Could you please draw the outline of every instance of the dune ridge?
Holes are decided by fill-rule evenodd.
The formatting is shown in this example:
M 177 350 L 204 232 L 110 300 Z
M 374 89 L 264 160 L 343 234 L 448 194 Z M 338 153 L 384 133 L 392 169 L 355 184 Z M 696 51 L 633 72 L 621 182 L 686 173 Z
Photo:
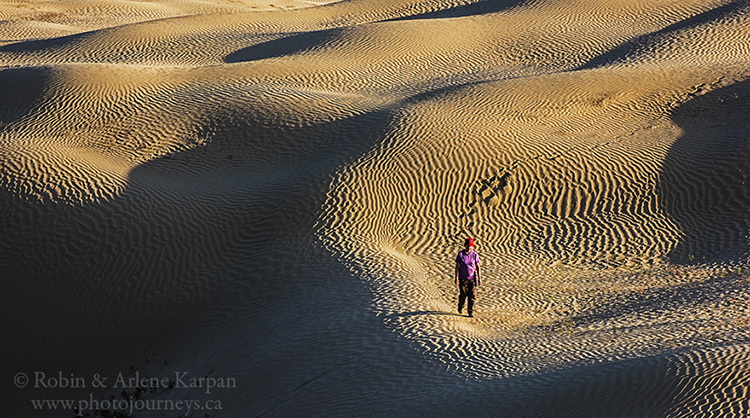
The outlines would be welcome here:
M 746 308 L 750 207 L 748 116 L 750 109 L 750 1 L 535 0 L 531 1 L 413 0 L 318 2 L 138 2 L 99 0 L 92 2 L 11 2 L 0 5 L 0 232 L 0 268 L 3 272 L 3 306 L 11 349 L 4 372 L 9 375 L 34 369 L 108 373 L 136 369 L 156 374 L 185 369 L 194 374 L 235 376 L 241 385 L 210 394 L 225 402 L 225 415 L 402 415 L 453 416 L 468 411 L 480 416 L 694 416 L 743 416 L 749 414 L 746 377 L 750 311 Z M 456 314 L 451 260 L 466 236 L 476 237 L 485 275 L 474 319 Z M 27 415 L 32 391 L 10 389 L 11 410 Z M 183 390 L 155 396 L 212 399 L 209 394 Z

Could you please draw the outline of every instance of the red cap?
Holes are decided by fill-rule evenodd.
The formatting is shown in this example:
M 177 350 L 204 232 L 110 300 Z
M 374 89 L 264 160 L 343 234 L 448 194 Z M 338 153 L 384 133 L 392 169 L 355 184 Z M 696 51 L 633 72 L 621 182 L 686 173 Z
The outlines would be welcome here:
M 474 240 L 471 238 L 466 238 L 465 243 L 465 245 L 468 245 L 470 247 L 474 247 Z

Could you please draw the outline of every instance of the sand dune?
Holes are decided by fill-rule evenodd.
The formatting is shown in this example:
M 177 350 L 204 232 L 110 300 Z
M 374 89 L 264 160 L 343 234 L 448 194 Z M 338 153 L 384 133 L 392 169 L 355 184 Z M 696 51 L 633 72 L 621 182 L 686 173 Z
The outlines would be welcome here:
M 747 263 L 750 246 L 750 146 L 748 140 L 750 101 L 750 4 L 746 1 L 487 1 L 391 0 L 239 2 L 97 0 L 93 2 L 7 2 L 0 6 L 0 266 L 7 347 L 4 375 L 62 372 L 79 376 L 131 374 L 234 377 L 238 385 L 213 391 L 178 387 L 147 394 L 150 399 L 194 399 L 223 402 L 219 416 L 458 416 L 744 416 L 750 413 L 747 376 L 749 323 Z M 451 260 L 466 236 L 476 237 L 485 275 L 475 319 L 456 314 Z M 12 387 L 8 382 L 2 396 L 18 416 L 72 416 L 70 410 L 34 411 L 31 399 L 124 397 L 117 389 Z M 183 416 L 186 411 L 150 410 L 143 416 Z

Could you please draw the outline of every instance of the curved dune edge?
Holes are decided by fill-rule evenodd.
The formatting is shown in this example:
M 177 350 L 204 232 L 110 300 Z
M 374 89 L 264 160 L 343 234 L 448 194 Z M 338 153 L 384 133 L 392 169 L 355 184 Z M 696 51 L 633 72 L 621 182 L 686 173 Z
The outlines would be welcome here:
M 598 414 L 614 408 L 622 414 L 747 414 L 746 379 L 750 180 L 747 113 L 750 109 L 750 7 L 745 1 L 414 1 L 280 2 L 283 12 L 265 3 L 122 2 L 97 1 L 95 18 L 80 15 L 75 3 L 41 2 L 29 13 L 7 4 L 0 6 L 0 106 L 0 208 L 3 214 L 0 266 L 8 277 L 2 307 L 22 319 L 4 324 L 10 343 L 9 376 L 25 367 L 69 367 L 97 373 L 97 367 L 142 367 L 156 373 L 181 367 L 198 373 L 238 375 L 244 387 L 217 392 L 235 415 L 262 414 L 288 416 L 311 410 L 321 415 L 457 415 L 456 402 L 484 393 L 475 411 L 557 415 Z M 474 319 L 456 315 L 451 275 L 453 258 L 465 236 L 476 237 L 486 276 Z M 650 377 L 650 387 L 620 390 Z
M 701 80 L 732 86 L 707 68 L 706 73 L 656 70 L 593 71 L 479 84 L 401 107 L 383 145 L 341 171 L 331 184 L 321 237 L 329 249 L 344 256 L 348 266 L 374 288 L 373 310 L 406 338 L 413 340 L 432 358 L 468 375 L 483 378 L 527 373 L 584 363 L 593 357 L 614 361 L 705 344 L 710 335 L 735 332 L 732 323 L 745 314 L 740 299 L 747 285 L 740 267 L 720 263 L 699 268 L 673 266 L 666 258 L 684 238 L 681 228 L 664 209 L 658 193 L 660 166 L 684 132 L 671 118 L 674 103 L 692 100 L 684 93 Z M 475 320 L 456 315 L 451 276 L 452 258 L 466 236 L 477 237 L 486 273 Z M 670 302 L 683 292 L 696 299 L 688 305 Z M 638 81 L 642 91 L 629 87 L 627 97 L 610 94 Z M 711 296 L 720 289 L 724 299 L 728 306 L 716 307 Z M 744 204 L 746 190 L 740 189 L 734 204 Z M 527 115 L 545 115 L 543 126 Z M 674 327 L 688 316 L 690 327 Z M 461 125 L 460 115 L 473 115 Z M 748 337 L 738 332 L 738 342 Z
M 0 42 L 13 42 L 29 39 L 49 38 L 109 27 L 189 15 L 291 10 L 322 5 L 336 1 L 304 1 L 290 0 L 241 2 L 220 0 L 212 2 L 196 1 L 177 1 L 125 2 L 117 0 L 101 0 L 82 2 L 62 2 L 38 0 L 33 2 L 25 1 L 8 1 L 0 5 Z

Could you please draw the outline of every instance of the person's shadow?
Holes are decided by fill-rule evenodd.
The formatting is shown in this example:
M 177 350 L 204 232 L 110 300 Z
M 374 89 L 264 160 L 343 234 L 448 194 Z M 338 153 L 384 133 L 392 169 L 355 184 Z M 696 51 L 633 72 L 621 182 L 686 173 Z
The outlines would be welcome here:
M 697 91 L 695 96 L 675 109 L 671 117 L 685 132 L 672 146 L 663 162 L 657 188 L 660 206 L 681 231 L 682 235 L 668 253 L 670 261 L 680 263 L 724 261 L 743 261 L 748 255 L 750 240 L 750 81 L 744 81 L 700 95 Z
M 465 315 L 449 312 L 430 310 L 423 310 L 419 311 L 410 311 L 393 313 L 385 316 L 390 319 L 395 318 L 401 318 L 421 316 L 452 316 L 463 317 L 467 315 Z

